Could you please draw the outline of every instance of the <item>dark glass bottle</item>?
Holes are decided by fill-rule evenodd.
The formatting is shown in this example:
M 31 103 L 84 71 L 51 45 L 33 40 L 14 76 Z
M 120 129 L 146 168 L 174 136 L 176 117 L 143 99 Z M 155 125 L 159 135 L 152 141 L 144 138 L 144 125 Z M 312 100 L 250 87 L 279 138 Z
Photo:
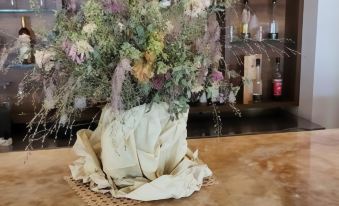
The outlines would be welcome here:
M 273 99 L 278 101 L 281 100 L 282 96 L 283 79 L 282 76 L 280 68 L 280 59 L 278 56 L 276 59 L 275 71 L 273 73 Z

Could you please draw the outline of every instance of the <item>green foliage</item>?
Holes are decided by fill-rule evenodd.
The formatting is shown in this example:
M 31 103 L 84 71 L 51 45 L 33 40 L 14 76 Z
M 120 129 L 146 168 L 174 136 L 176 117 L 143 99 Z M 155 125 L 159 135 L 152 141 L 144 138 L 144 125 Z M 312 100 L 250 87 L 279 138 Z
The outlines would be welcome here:
M 128 42 L 124 42 L 121 47 L 120 56 L 120 57 L 124 57 L 128 58 L 132 60 L 136 60 L 140 59 L 142 53 L 130 44 Z

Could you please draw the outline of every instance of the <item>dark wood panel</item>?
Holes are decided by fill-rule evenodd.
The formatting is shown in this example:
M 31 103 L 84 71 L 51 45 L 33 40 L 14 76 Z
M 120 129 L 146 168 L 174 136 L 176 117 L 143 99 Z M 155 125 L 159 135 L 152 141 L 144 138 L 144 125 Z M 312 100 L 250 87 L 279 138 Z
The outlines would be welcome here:
M 303 12 L 304 0 L 286 0 L 286 24 L 285 28 L 286 32 L 286 38 L 293 40 L 294 42 L 286 43 L 286 47 L 287 46 L 294 49 L 299 52 L 301 51 L 302 41 Z M 286 98 L 292 101 L 299 105 L 300 80 L 301 60 L 301 55 L 299 54 L 286 59 L 285 64 L 284 71 L 285 69 L 284 76 L 285 83 L 283 89 L 289 93 L 285 93 Z

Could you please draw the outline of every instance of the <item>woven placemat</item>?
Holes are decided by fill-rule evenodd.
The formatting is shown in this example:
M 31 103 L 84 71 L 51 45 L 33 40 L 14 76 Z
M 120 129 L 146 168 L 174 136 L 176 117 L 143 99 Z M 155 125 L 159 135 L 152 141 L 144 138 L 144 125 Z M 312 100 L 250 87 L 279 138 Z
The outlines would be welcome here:
M 69 176 L 64 177 L 64 179 L 68 184 L 85 203 L 89 206 L 134 206 L 139 204 L 143 202 L 141 201 L 124 198 L 113 198 L 110 193 L 105 194 L 99 193 L 94 192 L 90 190 L 89 184 L 85 184 L 81 181 L 77 181 L 73 179 Z M 204 187 L 206 187 L 218 184 L 214 176 L 204 179 L 203 186 Z

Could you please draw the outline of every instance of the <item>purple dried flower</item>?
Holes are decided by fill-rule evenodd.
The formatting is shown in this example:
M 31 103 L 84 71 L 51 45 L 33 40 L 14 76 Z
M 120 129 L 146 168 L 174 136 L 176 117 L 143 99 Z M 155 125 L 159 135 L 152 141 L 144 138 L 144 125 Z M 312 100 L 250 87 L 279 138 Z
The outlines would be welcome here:
M 71 45 L 69 41 L 68 40 L 64 40 L 62 44 L 62 48 L 65 52 L 66 53 L 68 54 L 71 47 Z
M 82 64 L 86 59 L 86 55 L 84 53 L 78 54 L 77 48 L 75 44 L 73 44 L 68 40 L 64 40 L 62 44 L 62 48 L 65 52 L 67 56 L 69 56 L 72 60 L 78 64 Z
M 218 71 L 219 70 L 214 70 L 211 75 L 211 78 L 213 82 L 217 82 L 223 80 L 224 78 L 222 72 Z
M 108 1 L 104 2 L 103 6 L 106 11 L 112 13 L 120 13 L 125 10 L 125 8 L 124 4 L 119 1 L 115 0 L 106 0 Z
M 166 75 L 159 75 L 155 76 L 152 80 L 152 87 L 157 90 L 161 90 L 164 87 L 166 79 L 168 78 L 168 75 L 164 76 Z

